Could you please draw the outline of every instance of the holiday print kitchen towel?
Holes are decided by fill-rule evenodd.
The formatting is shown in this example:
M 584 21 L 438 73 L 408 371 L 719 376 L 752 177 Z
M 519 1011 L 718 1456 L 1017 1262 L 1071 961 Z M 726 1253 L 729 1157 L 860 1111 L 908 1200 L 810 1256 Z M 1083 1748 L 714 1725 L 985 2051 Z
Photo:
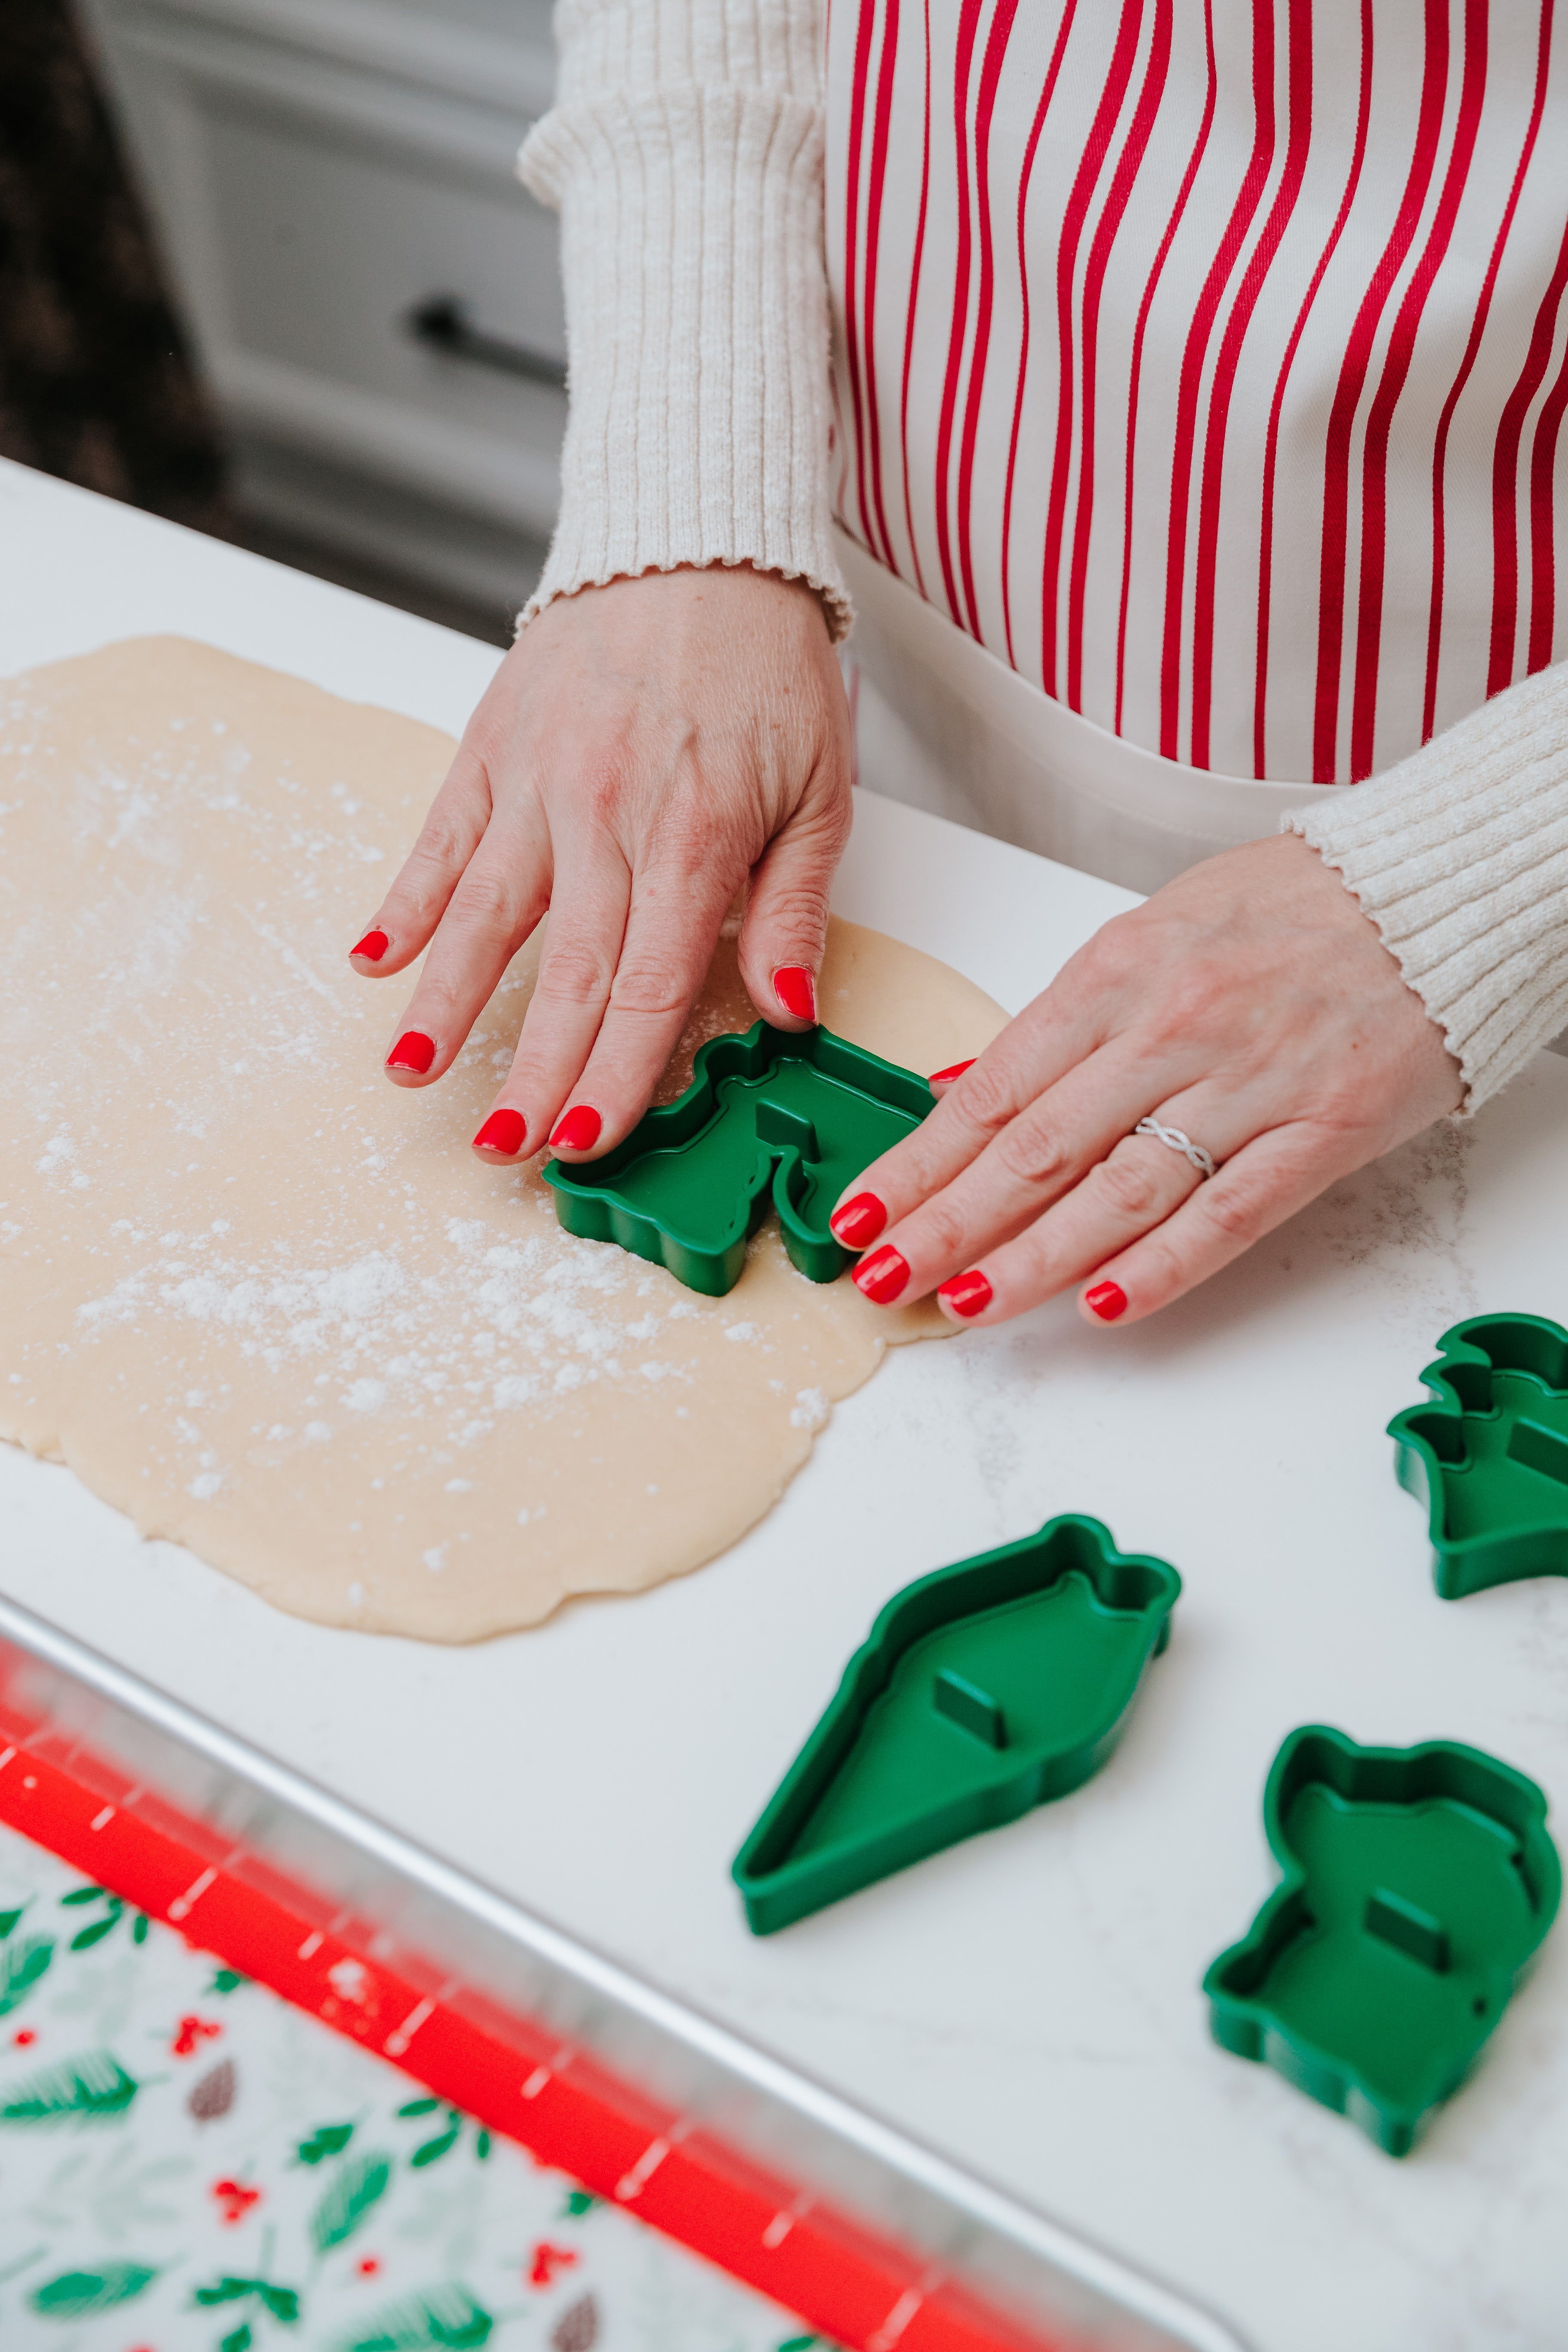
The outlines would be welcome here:
M 9 1830 L 0 1829 L 0 2346 L 47 2352 L 405 2352 L 493 2346 L 496 2352 L 809 2352 L 820 2343 L 772 2305 L 427 2094 L 393 2066 L 224 1967 Z

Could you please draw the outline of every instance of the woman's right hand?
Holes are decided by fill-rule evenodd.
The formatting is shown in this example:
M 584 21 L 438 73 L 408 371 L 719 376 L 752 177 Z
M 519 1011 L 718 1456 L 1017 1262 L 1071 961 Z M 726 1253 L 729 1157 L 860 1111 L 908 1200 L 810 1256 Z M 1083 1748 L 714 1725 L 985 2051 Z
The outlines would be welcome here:
M 818 596 L 805 584 L 738 567 L 644 574 L 557 600 L 524 629 L 478 707 L 417 840 L 353 957 L 362 974 L 390 977 L 431 948 L 385 1066 L 395 1084 L 434 1084 L 450 1066 L 512 956 L 549 909 L 551 918 L 537 982 L 510 1069 L 474 1143 L 489 1158 L 510 1162 L 550 1141 L 564 1157 L 584 1159 L 615 1145 L 640 1118 L 701 985 L 727 912 L 749 877 L 750 896 L 738 945 L 742 973 L 757 1011 L 781 1028 L 804 1028 L 816 1019 L 815 982 L 824 950 L 830 884 L 851 825 L 850 729 L 844 687 Z

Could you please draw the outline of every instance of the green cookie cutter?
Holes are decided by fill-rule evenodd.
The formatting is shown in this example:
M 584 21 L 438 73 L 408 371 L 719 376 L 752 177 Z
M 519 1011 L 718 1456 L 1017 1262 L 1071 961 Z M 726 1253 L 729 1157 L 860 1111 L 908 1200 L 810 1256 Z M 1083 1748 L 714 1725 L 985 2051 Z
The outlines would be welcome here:
M 1500 1583 L 1547 1574 L 1568 1574 L 1568 1331 L 1553 1321 L 1527 1314 L 1495 1314 L 1467 1318 L 1443 1334 L 1440 1360 L 1424 1370 L 1421 1379 L 1436 1402 L 1402 1411 L 1389 1425 L 1400 1482 L 1427 1506 L 1436 1591 L 1445 1600 L 1458 1600 Z
M 1334 1728 L 1308 1725 L 1288 1736 L 1270 1769 L 1262 1808 L 1268 1843 L 1285 1875 L 1243 1939 L 1215 1958 L 1203 1980 L 1214 2038 L 1235 2055 L 1268 2064 L 1312 2098 L 1351 2118 L 1390 2156 L 1406 2155 L 1424 2123 L 1461 2084 L 1554 1919 L 1563 1888 L 1560 1859 L 1546 1829 L 1547 1799 L 1533 1780 L 1474 1748 L 1437 1739 L 1403 1749 L 1363 1747 Z
M 815 1282 L 830 1283 L 854 1260 L 831 1234 L 827 1219 L 842 1191 L 866 1167 L 914 1129 L 936 1100 L 926 1080 L 819 1027 L 802 1034 L 781 1032 L 760 1021 L 747 1034 L 714 1036 L 697 1051 L 691 1083 L 675 1102 L 651 1109 L 623 1141 L 597 1160 L 545 1167 L 562 1227 L 578 1237 L 614 1243 L 669 1270 L 685 1286 L 715 1297 L 730 1291 L 744 1268 L 747 1241 L 773 1207 L 791 1264 Z
M 1118 1743 L 1149 1661 L 1165 1647 L 1181 1577 L 1159 1559 L 1121 1554 L 1099 1520 L 1071 1514 L 1051 1519 L 1037 1534 L 924 1576 L 892 1597 L 847 1667 L 837 1693 L 742 1847 L 731 1868 L 752 1933 L 768 1934 L 973 1834 L 1013 1821 L 1035 1806 L 1074 1790 L 1103 1766 Z

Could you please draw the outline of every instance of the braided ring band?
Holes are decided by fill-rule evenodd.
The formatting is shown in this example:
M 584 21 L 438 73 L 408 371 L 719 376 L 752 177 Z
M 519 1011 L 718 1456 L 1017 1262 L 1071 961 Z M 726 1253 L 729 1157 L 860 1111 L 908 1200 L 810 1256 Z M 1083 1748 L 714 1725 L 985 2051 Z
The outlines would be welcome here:
M 1151 1135 L 1170 1148 L 1181 1150 L 1203 1179 L 1212 1178 L 1216 1172 L 1216 1164 L 1207 1150 L 1194 1142 L 1182 1130 L 1162 1125 L 1158 1119 L 1151 1116 L 1141 1120 L 1132 1132 L 1136 1135 Z

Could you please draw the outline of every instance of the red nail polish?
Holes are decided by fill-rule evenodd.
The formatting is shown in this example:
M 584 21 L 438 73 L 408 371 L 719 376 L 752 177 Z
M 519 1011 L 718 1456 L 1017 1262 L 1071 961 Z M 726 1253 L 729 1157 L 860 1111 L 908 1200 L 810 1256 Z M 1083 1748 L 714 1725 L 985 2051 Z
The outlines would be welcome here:
M 383 930 L 376 929 L 366 933 L 350 951 L 353 957 L 378 962 L 384 956 L 388 945 L 388 937 Z
M 878 1304 L 889 1304 L 896 1300 L 907 1285 L 910 1273 L 908 1263 L 898 1250 L 886 1245 L 863 1260 L 854 1272 L 852 1278 L 864 1296 Z
M 1128 1303 L 1126 1296 L 1121 1286 L 1112 1281 L 1106 1281 L 1092 1287 L 1084 1294 L 1084 1302 L 1098 1318 L 1108 1322 L 1117 1319 L 1124 1312 Z
M 407 1069 L 422 1075 L 428 1071 L 436 1053 L 436 1045 L 433 1040 L 421 1033 L 410 1032 L 401 1036 L 387 1057 L 386 1066 L 390 1068 Z
M 603 1125 L 601 1115 L 589 1105 L 577 1105 L 564 1114 L 549 1139 L 552 1147 L 584 1151 L 590 1150 L 598 1139 Z
M 521 1151 L 527 1129 L 523 1116 L 514 1108 L 504 1108 L 490 1114 L 472 1140 L 472 1148 L 507 1157 L 515 1157 Z
M 927 1083 L 933 1087 L 951 1085 L 974 1065 L 975 1057 L 972 1057 L 931 1075 Z
M 988 1278 L 979 1269 L 970 1269 L 952 1278 L 939 1286 L 939 1297 L 956 1314 L 966 1318 L 980 1315 L 993 1301 L 994 1292 Z
M 858 1251 L 866 1249 L 887 1224 L 888 1212 L 883 1202 L 873 1193 L 866 1192 L 857 1196 L 835 1212 L 829 1223 L 835 1236 L 845 1247 Z
M 804 967 L 784 967 L 774 971 L 773 983 L 776 998 L 790 1015 L 801 1021 L 815 1024 L 817 1020 L 815 983 L 812 973 Z

